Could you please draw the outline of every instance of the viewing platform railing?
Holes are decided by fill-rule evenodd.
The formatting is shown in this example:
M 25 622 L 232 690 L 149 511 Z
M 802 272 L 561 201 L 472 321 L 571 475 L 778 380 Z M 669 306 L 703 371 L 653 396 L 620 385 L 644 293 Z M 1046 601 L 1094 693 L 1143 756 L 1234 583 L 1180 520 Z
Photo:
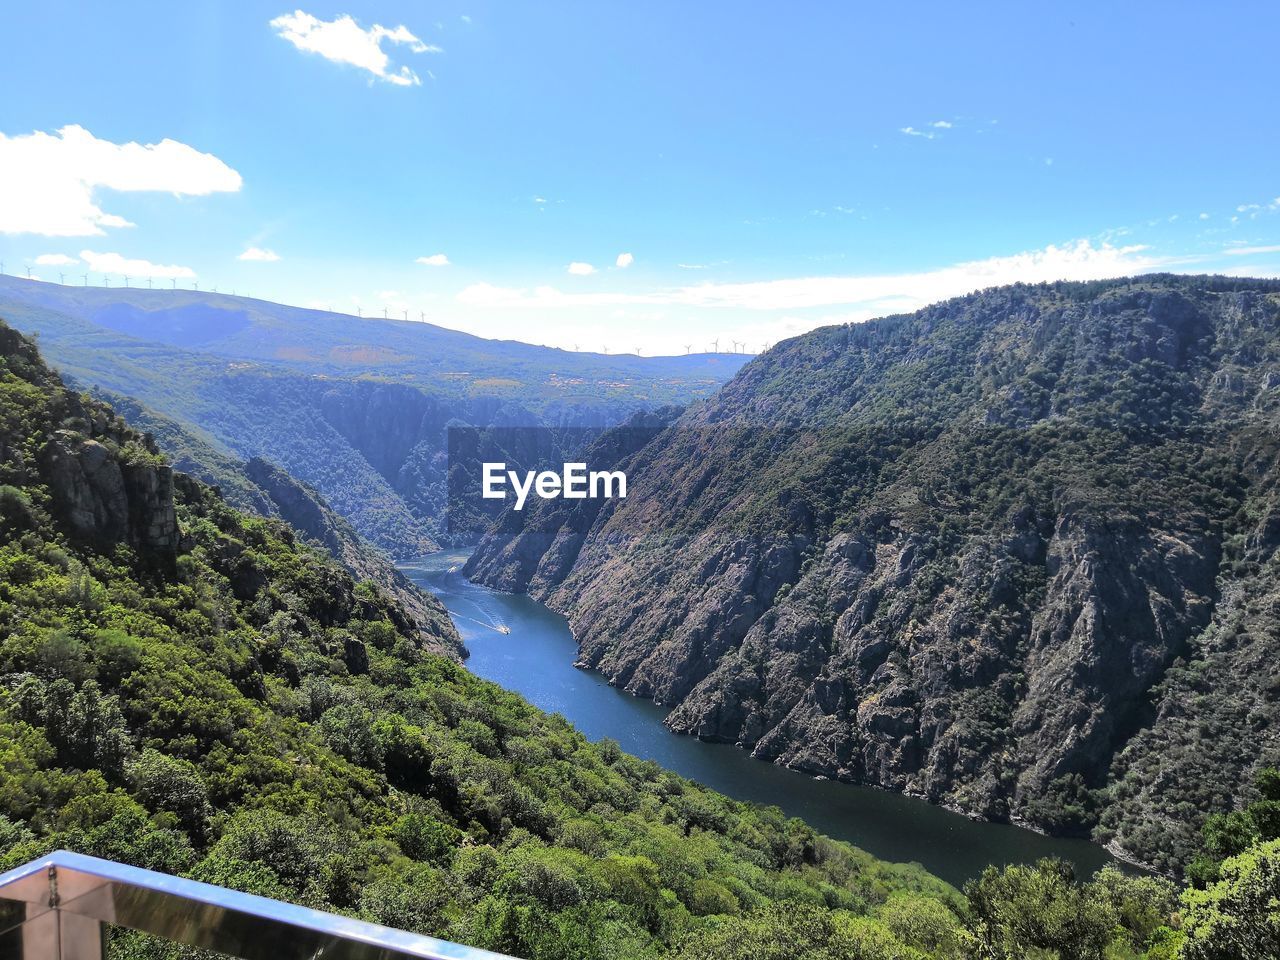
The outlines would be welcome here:
M 401 960 L 511 960 L 498 954 L 308 908 L 80 854 L 58 851 L 0 875 L 0 958 L 16 960 L 103 960 L 107 926 L 116 925 L 246 960 Z

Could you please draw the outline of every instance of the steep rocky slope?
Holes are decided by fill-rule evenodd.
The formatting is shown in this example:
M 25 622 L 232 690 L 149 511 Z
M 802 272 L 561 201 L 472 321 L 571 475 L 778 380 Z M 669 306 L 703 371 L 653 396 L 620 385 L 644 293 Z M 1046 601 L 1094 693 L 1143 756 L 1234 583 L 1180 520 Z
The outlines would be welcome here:
M 439 603 L 408 580 L 384 552 L 360 536 L 348 521 L 331 509 L 319 492 L 259 457 L 243 463 L 227 455 L 191 429 L 144 406 L 135 399 L 100 390 L 93 395 L 108 404 L 178 470 L 216 488 L 228 503 L 243 511 L 284 521 L 306 540 L 323 549 L 357 579 L 375 582 L 420 624 L 421 641 L 434 651 L 457 658 L 466 654 L 454 631 L 447 623 L 447 613 Z
M 162 456 L 153 434 L 138 431 L 103 401 L 64 389 L 59 378 L 46 368 L 32 345 L 13 329 L 0 322 L 0 359 L 12 377 L 2 401 L 10 431 L 0 438 L 0 458 L 5 506 L 17 519 L 47 508 L 73 540 L 105 551 L 126 544 L 155 565 L 172 566 L 184 546 L 175 506 L 176 498 L 197 496 L 198 480 L 174 470 Z M 359 581 L 369 581 L 395 601 L 396 614 L 415 633 L 422 649 L 456 658 L 466 651 L 442 604 L 409 583 L 386 558 L 360 541 L 348 524 L 330 511 L 317 496 L 279 469 L 258 460 L 239 473 L 227 473 L 229 463 L 219 462 L 220 474 L 242 481 L 243 490 L 252 489 L 256 513 L 285 521 L 300 538 L 330 553 Z M 21 489 L 39 483 L 47 492 L 48 504 L 33 503 Z M 51 431 L 37 430 L 34 424 L 46 420 L 57 424 Z M 199 491 L 198 497 L 218 495 Z
M 468 577 L 503 591 L 541 594 L 559 584 L 568 574 L 588 533 L 610 501 L 598 498 L 574 499 L 541 499 L 533 497 L 521 511 L 506 510 L 463 569 Z M 582 460 L 592 470 L 624 468 L 630 458 L 678 418 L 682 408 L 665 407 L 655 411 L 635 414 L 620 426 L 604 432 L 581 452 Z
M 310 541 L 320 546 L 356 578 L 376 582 L 418 625 L 424 643 L 436 652 L 458 657 L 466 652 L 442 604 L 434 597 L 409 581 L 386 555 L 362 539 L 347 521 L 330 509 L 318 493 L 271 463 L 254 457 L 244 465 L 244 475 L 266 495 L 281 518 Z
M 1006 288 L 952 300 L 912 315 L 821 330 L 777 346 L 627 460 L 632 496 L 602 508 L 572 559 L 529 588 L 566 613 L 581 645 L 580 661 L 625 689 L 673 707 L 667 723 L 677 731 L 739 744 L 761 758 L 817 774 L 908 791 L 982 817 L 1019 819 L 1050 831 L 1097 834 L 1128 856 L 1175 871 L 1186 861 L 1205 813 L 1231 805 L 1254 767 L 1280 759 L 1273 660 L 1280 645 L 1272 603 L 1277 535 L 1274 493 L 1280 389 L 1280 283 L 1152 276 L 1141 280 Z M 470 568 L 483 580 L 509 586 L 497 561 L 518 536 L 499 527 L 478 550 Z

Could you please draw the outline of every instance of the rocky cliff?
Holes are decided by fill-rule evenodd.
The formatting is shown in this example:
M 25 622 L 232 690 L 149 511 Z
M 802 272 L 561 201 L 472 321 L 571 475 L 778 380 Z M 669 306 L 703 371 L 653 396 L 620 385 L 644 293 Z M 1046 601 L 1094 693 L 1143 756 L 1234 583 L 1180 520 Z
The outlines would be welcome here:
M 160 562 L 172 562 L 180 543 L 175 511 L 173 474 L 149 437 L 136 434 L 108 408 L 87 397 L 59 389 L 50 396 L 49 391 L 62 385 L 44 366 L 34 347 L 13 329 L 0 325 L 0 362 L 11 377 L 2 400 L 13 423 L 20 426 L 51 422 L 57 427 L 38 433 L 39 441 L 15 433 L 0 438 L 0 457 L 4 458 L 3 483 L 21 485 L 40 478 L 48 491 L 54 520 L 73 538 L 102 548 L 124 543 L 144 551 Z
M 1280 283 L 1152 276 L 1141 280 L 1006 288 L 949 301 L 912 315 L 821 330 L 784 343 L 751 363 L 715 397 L 697 405 L 628 460 L 632 496 L 596 517 L 578 545 L 528 556 L 531 539 L 498 527 L 469 567 L 484 582 L 519 587 L 504 559 L 517 552 L 531 591 L 565 612 L 580 643 L 580 660 L 626 690 L 671 706 L 674 730 L 738 744 L 758 757 L 816 774 L 914 793 L 981 817 L 1019 820 L 1048 831 L 1095 835 L 1126 856 L 1175 871 L 1185 862 L 1204 814 L 1240 801 L 1233 791 L 1257 765 L 1280 760 L 1279 713 L 1269 660 L 1280 647 L 1269 598 L 1275 583 L 1272 486 L 1280 457 Z
M 368 580 L 377 584 L 420 624 L 419 636 L 426 647 L 457 659 L 465 655 L 443 606 L 404 577 L 384 552 L 360 536 L 348 521 L 331 509 L 319 492 L 261 457 L 242 462 L 217 448 L 214 441 L 128 397 L 98 389 L 93 395 L 107 404 L 158 448 L 176 469 L 214 487 L 229 504 L 245 512 L 285 521 L 302 537 L 324 550 L 358 580 Z
M 0 506 L 5 526 L 18 529 L 50 522 L 75 544 L 105 552 L 127 545 L 143 562 L 171 567 L 189 547 L 177 518 L 176 500 L 190 504 L 222 499 L 217 492 L 189 476 L 175 472 L 162 456 L 153 435 L 135 430 L 105 402 L 65 389 L 59 377 L 45 366 L 33 344 L 0 322 L 0 412 L 7 427 L 0 437 Z M 267 462 L 253 461 L 242 469 L 224 457 L 216 464 L 221 472 L 232 468 L 238 494 L 250 491 L 254 511 L 290 525 L 289 537 L 307 540 L 342 563 L 357 581 L 369 581 L 393 601 L 391 607 L 406 631 L 414 630 L 423 649 L 459 658 L 466 651 L 441 604 L 406 581 L 386 556 L 371 548 L 311 490 Z M 236 590 L 251 599 L 265 579 L 255 560 L 234 564 Z M 357 604 L 354 594 L 334 602 Z M 189 448 L 197 439 L 186 436 L 183 441 Z

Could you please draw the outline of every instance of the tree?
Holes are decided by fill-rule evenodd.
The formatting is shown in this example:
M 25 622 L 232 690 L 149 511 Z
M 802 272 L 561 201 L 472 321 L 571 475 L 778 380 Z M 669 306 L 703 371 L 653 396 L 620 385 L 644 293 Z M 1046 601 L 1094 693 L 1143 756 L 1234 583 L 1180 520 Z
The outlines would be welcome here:
M 1204 890 L 1189 889 L 1183 894 L 1185 943 L 1181 955 L 1184 960 L 1234 960 L 1280 956 L 1280 840 L 1271 840 L 1255 846 L 1223 863 L 1220 870 L 1220 879 Z
M 1102 960 L 1117 922 L 1115 910 L 1093 898 L 1076 880 L 1072 866 L 1064 861 L 1045 858 L 1031 866 L 1018 864 L 1003 868 L 987 867 L 978 880 L 966 884 L 965 891 L 974 923 L 974 931 L 989 957 L 999 960 L 1018 960 L 1038 956 L 1060 958 L 1064 960 Z
M 194 765 L 186 760 L 169 757 L 149 748 L 127 766 L 127 775 L 135 789 L 135 794 L 142 803 L 151 809 L 171 813 L 194 841 L 203 842 L 211 810 L 206 787 Z

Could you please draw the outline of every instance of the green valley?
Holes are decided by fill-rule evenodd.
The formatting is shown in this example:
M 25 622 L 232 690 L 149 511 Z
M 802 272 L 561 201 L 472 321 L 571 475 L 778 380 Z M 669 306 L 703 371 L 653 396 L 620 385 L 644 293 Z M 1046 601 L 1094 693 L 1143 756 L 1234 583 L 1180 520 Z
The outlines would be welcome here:
M 66 848 L 363 917 L 529 958 L 793 958 L 1118 957 L 1223 957 L 1222 946 L 1276 935 L 1257 893 L 1277 859 L 1269 800 L 1210 833 L 1198 891 L 1179 896 L 1168 880 L 1128 877 L 1110 867 L 1086 883 L 1055 862 L 988 871 L 961 894 L 915 867 L 888 865 L 770 810 L 734 801 L 582 735 L 429 649 L 420 632 L 433 629 L 446 647 L 453 627 L 444 618 L 418 624 L 372 582 L 360 582 L 278 520 L 239 513 L 201 481 L 173 472 L 152 444 L 98 400 L 66 390 L 25 339 L 0 326 L 0 762 L 0 867 L 14 866 L 53 848 Z M 118 930 L 110 946 L 114 957 L 185 957 L 191 952 Z

